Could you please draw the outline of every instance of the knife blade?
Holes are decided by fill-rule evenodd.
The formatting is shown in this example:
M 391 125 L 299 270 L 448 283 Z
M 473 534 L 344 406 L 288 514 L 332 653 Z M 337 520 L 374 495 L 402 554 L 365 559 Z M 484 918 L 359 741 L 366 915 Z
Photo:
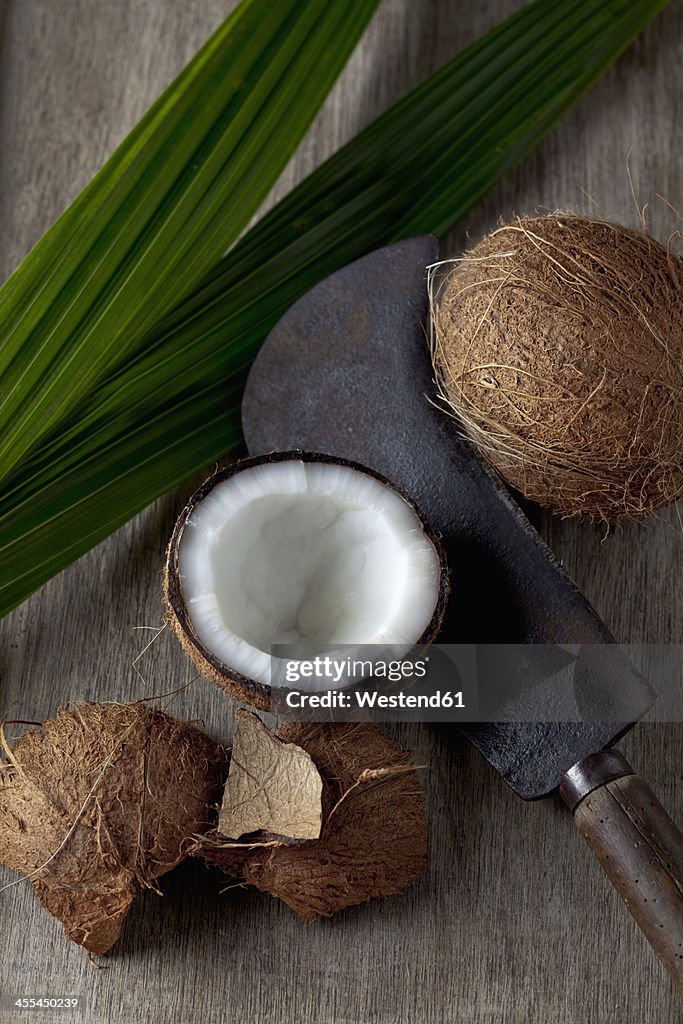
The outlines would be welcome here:
M 601 707 L 601 714 L 578 721 L 529 721 L 529 701 L 541 711 L 549 706 L 561 708 L 563 694 L 538 687 L 511 695 L 506 707 L 509 720 L 465 725 L 468 737 L 519 796 L 532 800 L 559 789 L 579 828 L 616 889 L 676 983 L 683 989 L 683 837 L 649 788 L 611 744 L 647 712 L 657 695 L 623 655 L 603 622 L 567 576 L 506 488 L 475 450 L 456 423 L 434 404 L 435 390 L 425 332 L 428 307 L 425 268 L 438 259 L 437 240 L 427 235 L 378 250 L 333 274 L 296 302 L 270 333 L 250 371 L 242 406 L 243 430 L 252 455 L 279 449 L 315 450 L 361 462 L 388 477 L 414 499 L 442 539 L 451 571 L 453 595 L 439 640 L 445 642 L 602 645 L 606 653 L 588 679 L 589 702 Z
M 452 576 L 452 594 L 439 641 L 450 642 L 613 644 L 608 629 L 562 569 L 495 473 L 491 471 L 449 416 L 434 404 L 436 393 L 424 325 L 429 311 L 425 268 L 438 259 L 438 241 L 432 236 L 422 236 L 376 251 L 336 272 L 296 302 L 271 332 L 251 369 L 242 404 L 242 423 L 248 447 L 252 454 L 283 448 L 316 450 L 362 462 L 388 477 L 414 499 L 443 541 Z M 465 733 L 517 793 L 527 799 L 542 797 L 557 787 L 564 772 L 586 755 L 607 746 L 644 715 L 656 697 L 652 688 L 623 656 L 618 720 L 550 723 L 528 721 L 528 706 L 515 724 L 513 707 L 508 707 L 509 722 L 466 725 Z

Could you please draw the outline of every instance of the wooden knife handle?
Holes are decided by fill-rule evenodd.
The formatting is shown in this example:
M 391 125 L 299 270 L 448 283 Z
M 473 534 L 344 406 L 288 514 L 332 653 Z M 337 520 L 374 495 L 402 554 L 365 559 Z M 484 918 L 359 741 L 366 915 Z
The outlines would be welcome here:
M 626 760 L 617 751 L 607 750 L 589 756 L 566 773 L 560 787 L 561 796 L 573 812 L 577 825 L 617 891 L 679 988 L 683 991 L 683 836 L 644 780 L 637 776 Z

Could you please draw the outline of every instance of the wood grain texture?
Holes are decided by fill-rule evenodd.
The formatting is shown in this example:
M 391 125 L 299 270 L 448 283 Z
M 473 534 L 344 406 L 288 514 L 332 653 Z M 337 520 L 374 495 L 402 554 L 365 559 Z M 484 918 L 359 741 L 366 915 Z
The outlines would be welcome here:
M 26 882 L 1 892 L 0 994 L 82 994 L 89 1006 L 79 1018 L 93 1024 L 235 1022 L 325 1024 L 598 1024 L 668 1024 L 683 1017 L 672 984 L 602 876 L 558 800 L 529 805 L 517 800 L 467 743 L 427 727 L 412 725 L 392 729 L 426 765 L 432 851 L 428 871 L 405 895 L 308 926 L 268 897 L 237 890 L 222 895 L 200 863 L 185 864 L 166 879 L 164 898 L 149 893 L 135 906 L 107 970 L 98 971 L 37 904 Z M 0 39 L 0 217 L 2 273 L 6 275 L 84 184 L 151 101 L 232 6 L 227 0 L 9 0 Z M 1 712 L 26 719 L 43 719 L 69 698 L 126 699 L 188 687 L 164 702 L 172 713 L 204 720 L 213 735 L 224 736 L 232 728 L 233 704 L 195 672 L 167 631 L 135 662 L 163 619 L 160 600 L 163 551 L 173 520 L 197 481 L 193 480 L 143 513 L 0 623 Z M 455 254 L 504 216 L 561 206 L 633 221 L 635 210 L 627 173 L 629 163 L 639 204 L 649 203 L 652 231 L 665 239 L 678 223 L 657 192 L 681 207 L 683 182 L 680 147 L 683 4 L 672 4 L 613 69 L 522 166 L 490 193 L 452 234 L 446 246 Z M 384 0 L 379 14 L 272 197 L 279 197 L 342 142 L 452 54 L 522 5 L 516 0 Z M 622 527 L 605 538 L 599 528 L 543 518 L 541 531 L 620 640 L 669 642 L 681 640 L 683 543 L 679 520 L 673 511 L 650 524 Z M 627 758 L 648 780 L 675 820 L 682 821 L 681 726 L 642 725 L 622 745 Z M 21 1018 L 2 1010 L 1 1024 Z

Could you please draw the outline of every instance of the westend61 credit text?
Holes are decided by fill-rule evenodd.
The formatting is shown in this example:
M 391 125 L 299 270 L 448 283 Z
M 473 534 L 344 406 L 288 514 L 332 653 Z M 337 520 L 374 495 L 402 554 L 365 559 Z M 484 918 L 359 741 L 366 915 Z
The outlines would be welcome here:
M 465 707 L 462 691 L 439 691 L 429 694 L 412 694 L 401 691 L 384 695 L 376 691 L 350 691 L 330 690 L 313 693 L 292 690 L 287 692 L 285 699 L 287 707 L 294 709 L 308 708 L 313 709 L 338 709 L 349 710 L 354 708 L 371 710 L 376 709 L 445 709 Z

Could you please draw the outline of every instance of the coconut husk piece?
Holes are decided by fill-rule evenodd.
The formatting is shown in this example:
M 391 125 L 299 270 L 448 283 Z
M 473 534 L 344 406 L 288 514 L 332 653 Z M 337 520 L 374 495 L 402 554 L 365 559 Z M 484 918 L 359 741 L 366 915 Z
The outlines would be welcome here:
M 278 739 L 255 714 L 241 709 L 237 713 L 237 723 L 233 738 L 230 768 L 218 821 L 218 834 L 233 839 L 259 831 L 296 839 L 315 839 L 319 837 L 322 823 L 322 779 L 310 755 L 301 747 Z
M 683 497 L 683 262 L 644 231 L 633 231 L 608 222 L 560 213 L 520 219 L 494 230 L 453 266 L 441 288 L 440 308 L 434 310 L 433 356 L 443 395 L 472 439 L 503 477 L 530 499 L 563 516 L 579 515 L 609 523 L 624 517 L 639 519 Z
M 183 860 L 195 834 L 208 828 L 209 808 L 227 772 L 227 752 L 198 729 L 141 702 L 132 704 L 88 703 L 58 710 L 55 717 L 26 732 L 0 762 L 0 862 L 28 876 L 41 903 L 63 923 L 68 937 L 94 954 L 105 954 L 118 939 L 126 915 L 137 893 L 144 889 L 159 891 L 156 880 Z
M 214 834 L 199 842 L 193 852 L 214 866 L 282 900 L 307 921 L 377 897 L 385 897 L 400 892 L 425 868 L 427 851 L 426 815 L 423 795 L 412 756 L 375 724 L 289 724 L 276 731 L 280 740 L 300 746 L 309 754 L 323 779 L 323 825 L 320 839 L 289 844 L 266 835 L 237 843 L 224 843 Z

